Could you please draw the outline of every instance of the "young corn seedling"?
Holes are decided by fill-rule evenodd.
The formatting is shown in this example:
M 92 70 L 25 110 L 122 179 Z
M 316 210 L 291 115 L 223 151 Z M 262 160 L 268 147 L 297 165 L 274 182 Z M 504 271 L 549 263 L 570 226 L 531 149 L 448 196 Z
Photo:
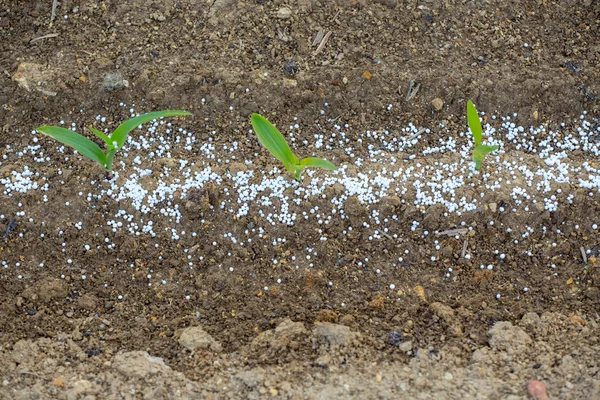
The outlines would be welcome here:
M 473 158 L 476 164 L 475 169 L 480 170 L 483 159 L 491 152 L 498 150 L 499 146 L 497 145 L 491 146 L 482 144 L 482 135 L 483 129 L 476 109 L 470 99 L 467 104 L 467 118 L 469 127 L 475 143 L 475 147 L 473 151 Z
M 37 131 L 73 148 L 86 157 L 100 164 L 106 172 L 106 178 L 111 180 L 111 175 L 113 159 L 117 151 L 122 148 L 126 141 L 129 133 L 139 126 L 158 118 L 178 116 L 188 116 L 192 114 L 186 111 L 174 110 L 167 110 L 155 112 L 147 113 L 128 120 L 119 125 L 111 135 L 107 135 L 95 129 L 91 125 L 89 129 L 106 144 L 106 152 L 103 152 L 101 148 L 94 142 L 86 137 L 71 130 L 55 126 L 44 126 L 37 128 Z
M 275 126 L 270 123 L 266 118 L 258 114 L 253 114 L 251 118 L 251 122 L 261 144 L 269 150 L 273 156 L 283 163 L 286 169 L 293 174 L 297 181 L 301 181 L 301 175 L 304 168 L 309 167 L 315 167 L 330 170 L 337 170 L 337 166 L 326 160 L 318 158 L 305 158 L 301 160 L 292 152 L 284 137 Z

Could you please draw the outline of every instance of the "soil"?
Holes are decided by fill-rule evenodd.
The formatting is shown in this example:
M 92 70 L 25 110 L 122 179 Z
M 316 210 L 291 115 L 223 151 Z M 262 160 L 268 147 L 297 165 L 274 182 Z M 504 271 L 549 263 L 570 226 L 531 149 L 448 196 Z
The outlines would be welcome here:
M 593 1 L 400 1 L 391 0 L 125 1 L 65 0 L 58 4 L 56 21 L 50 22 L 52 1 L 0 1 L 0 180 L 0 264 L 0 399 L 67 398 L 436 398 L 527 399 L 527 381 L 540 380 L 553 398 L 600 398 L 599 254 L 600 195 L 581 181 L 598 182 L 598 154 L 576 149 L 567 155 L 577 179 L 549 187 L 559 205 L 556 210 L 544 208 L 551 194 L 537 193 L 538 202 L 517 201 L 510 184 L 484 191 L 485 175 L 467 175 L 456 198 L 479 199 L 477 207 L 457 214 L 440 205 L 414 204 L 415 186 L 394 194 L 372 177 L 388 168 L 411 181 L 409 166 L 423 167 L 427 178 L 435 179 L 439 163 L 463 165 L 459 152 L 426 157 L 421 150 L 466 130 L 465 103 L 471 98 L 492 126 L 509 114 L 515 124 L 576 132 L 582 118 L 597 132 L 600 102 L 600 5 Z M 342 206 L 347 218 L 330 218 L 345 187 L 326 184 L 327 172 L 310 170 L 296 187 L 250 133 L 249 117 L 256 111 L 281 128 L 298 123 L 298 152 L 324 154 L 313 135 L 345 130 L 346 146 L 332 146 L 325 155 L 344 167 L 343 174 L 358 181 L 365 170 L 382 192 L 350 195 Z M 98 166 L 31 132 L 41 125 L 74 124 L 81 133 L 87 125 L 113 129 L 132 114 L 163 109 L 188 109 L 194 116 L 157 126 L 148 147 L 132 145 L 115 159 L 115 179 L 109 183 Z M 495 178 L 512 179 L 505 165 L 519 165 L 537 171 L 546 164 L 537 154 L 507 143 L 502 154 L 486 158 L 486 169 Z M 139 179 L 144 189 L 156 193 L 166 181 L 176 188 L 141 213 L 132 190 L 116 200 L 110 192 L 129 186 L 129 164 L 151 172 Z M 373 154 L 389 136 L 406 136 L 408 126 L 431 128 L 419 141 L 419 151 Z M 254 186 L 267 176 L 271 180 L 251 201 L 246 215 L 232 199 L 246 187 L 238 181 L 248 173 Z M 175 186 L 186 177 L 182 159 L 203 179 L 201 187 Z M 189 150 L 178 144 L 183 130 L 195 133 Z M 284 220 L 288 205 L 298 218 L 292 225 Z M 155 234 L 138 233 L 151 220 Z M 279 193 L 275 176 L 288 183 Z M 360 169 L 349 152 L 364 160 Z M 376 139 L 366 132 L 388 132 Z M 328 40 L 314 41 L 320 31 Z M 136 131 L 132 142 L 144 142 Z

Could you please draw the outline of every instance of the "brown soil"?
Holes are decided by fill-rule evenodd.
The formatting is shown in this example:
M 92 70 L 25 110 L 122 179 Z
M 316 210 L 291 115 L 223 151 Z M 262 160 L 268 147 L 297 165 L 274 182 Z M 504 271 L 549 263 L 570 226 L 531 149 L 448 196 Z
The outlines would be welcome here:
M 349 220 L 334 220 L 320 234 L 314 219 L 298 221 L 293 227 L 268 223 L 255 211 L 238 219 L 218 206 L 236 189 L 230 182 L 210 183 L 179 202 L 184 217 L 178 224 L 170 217 L 154 217 L 157 237 L 129 235 L 124 229 L 115 233 L 107 223 L 122 208 L 137 218 L 141 215 L 125 202 L 83 200 L 89 191 L 109 188 L 97 166 L 75 157 L 70 162 L 55 158 L 54 143 L 39 139 L 51 161 L 34 166 L 48 182 L 49 192 L 0 193 L 0 232 L 8 232 L 0 244 L 0 260 L 8 263 L 0 272 L 0 398 L 321 398 L 527 398 L 527 380 L 542 380 L 552 398 L 600 398 L 599 328 L 600 278 L 597 260 L 600 237 L 590 224 L 600 222 L 600 196 L 577 190 L 573 202 L 552 213 L 536 207 L 500 214 L 496 207 L 517 208 L 508 189 L 486 194 L 483 207 L 459 217 L 435 206 L 423 211 L 392 196 L 369 208 L 352 197 L 345 206 Z M 228 156 L 222 147 L 239 141 L 241 157 L 263 151 L 257 141 L 247 135 L 250 114 L 259 111 L 278 126 L 287 126 L 294 116 L 307 132 L 317 126 L 333 131 L 319 116 L 327 101 L 327 115 L 349 125 L 347 138 L 354 142 L 365 130 L 397 130 L 410 124 L 465 131 L 464 103 L 471 98 L 480 110 L 505 115 L 519 112 L 516 122 L 525 126 L 575 121 L 584 109 L 597 119 L 600 107 L 600 6 L 595 1 L 400 1 L 391 0 L 201 1 L 124 1 L 62 0 L 55 21 L 50 25 L 51 1 L 0 1 L 0 162 L 0 179 L 35 163 L 18 153 L 32 144 L 30 132 L 40 125 L 75 122 L 80 131 L 100 114 L 108 118 L 102 126 L 113 128 L 129 116 L 129 104 L 139 112 L 164 109 L 188 109 L 195 117 L 171 122 L 195 132 L 198 147 L 212 137 L 218 158 Z M 369 241 L 374 229 L 360 225 L 374 209 L 384 218 L 401 217 L 386 224 L 389 235 Z M 333 193 L 297 208 L 300 214 L 316 207 L 331 216 Z M 215 159 L 211 169 L 220 176 L 245 170 L 244 164 L 220 164 Z M 224 235 L 241 237 L 252 227 L 265 229 L 243 248 Z M 187 154 L 175 150 L 170 158 L 142 164 L 157 171 Z M 433 232 L 459 227 L 462 221 L 472 230 L 453 236 L 435 236 Z M 333 32 L 320 52 L 312 43 L 318 31 Z M 539 160 L 515 151 L 504 158 L 534 164 Z M 118 87 L 110 92 L 104 77 L 119 72 Z M 268 157 L 258 157 L 254 163 L 268 170 L 274 166 Z M 481 259 L 496 259 L 493 270 L 480 269 Z M 582 152 L 571 157 L 575 166 L 591 159 Z M 420 87 L 413 99 L 406 100 L 411 80 Z M 189 234 L 172 241 L 170 225 Z M 205 255 L 189 269 L 187 256 L 193 253 Z M 350 160 L 340 148 L 331 154 L 343 163 Z M 437 144 L 439 130 L 432 128 L 427 144 Z M 23 75 L 29 80 L 29 91 L 16 83 Z M 370 168 L 384 168 L 389 159 L 370 163 Z M 307 248 L 314 248 L 318 255 L 306 261 Z M 353 146 L 367 158 L 366 144 Z M 494 258 L 495 249 L 507 255 L 503 260 Z M 527 225 L 536 231 L 522 240 Z M 156 185 L 157 177 L 150 175 L 145 184 Z M 465 242 L 472 259 L 463 258 Z M 200 160 L 197 148 L 189 158 Z M 581 248 L 590 250 L 583 262 Z

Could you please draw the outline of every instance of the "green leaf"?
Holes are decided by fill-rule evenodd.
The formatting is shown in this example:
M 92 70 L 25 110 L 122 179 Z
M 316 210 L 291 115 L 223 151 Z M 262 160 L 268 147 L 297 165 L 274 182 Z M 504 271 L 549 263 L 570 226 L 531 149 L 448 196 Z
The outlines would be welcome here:
M 296 171 L 293 171 L 296 181 L 301 182 L 302 178 L 301 177 L 304 167 L 304 166 L 298 164 L 294 166 L 295 170 Z
M 304 167 L 314 167 L 321 168 L 334 171 L 338 169 L 337 168 L 336 166 L 330 162 L 326 160 L 318 158 L 306 158 L 300 161 L 300 165 Z
M 110 137 L 111 143 L 116 142 L 115 148 L 118 150 L 125 144 L 128 134 L 138 126 L 158 118 L 177 116 L 188 116 L 193 115 L 188 112 L 179 110 L 167 110 L 155 112 L 147 113 L 128 120 L 119 125 Z
M 468 100 L 467 107 L 467 115 L 468 125 L 470 129 L 476 145 L 477 146 L 481 145 L 482 141 L 482 126 L 476 109 L 471 100 Z
M 97 130 L 91 126 L 89 126 L 90 131 L 105 142 L 110 149 L 112 146 L 111 140 L 107 135 L 102 132 L 98 130 Z
M 60 127 L 52 126 L 43 126 L 36 129 L 40 132 L 55 139 L 56 140 L 77 150 L 79 153 L 88 158 L 99 163 L 105 169 L 107 161 L 105 155 L 99 146 L 91 140 L 71 130 Z
M 297 181 L 301 181 L 301 176 L 302 172 L 305 167 L 314 167 L 321 168 L 329 170 L 337 170 L 336 166 L 330 162 L 326 160 L 318 158 L 305 158 L 298 163 L 295 167 L 295 177 Z
M 278 131 L 276 127 L 270 123 L 267 119 L 258 114 L 252 114 L 251 121 L 253 128 L 256 133 L 261 144 L 268 149 L 273 156 L 283 163 L 287 170 L 296 175 L 295 165 L 299 164 L 299 159 L 293 153 L 282 134 Z
M 475 170 L 479 170 L 480 169 L 483 159 L 490 153 L 494 151 L 498 150 L 499 146 L 497 145 L 492 146 L 486 145 L 480 145 L 475 147 L 473 151 L 473 159 L 475 160 L 476 164 Z

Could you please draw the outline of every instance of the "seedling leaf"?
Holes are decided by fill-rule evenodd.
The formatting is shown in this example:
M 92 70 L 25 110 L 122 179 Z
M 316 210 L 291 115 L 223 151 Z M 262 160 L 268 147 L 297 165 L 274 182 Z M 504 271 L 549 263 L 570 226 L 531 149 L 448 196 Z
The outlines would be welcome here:
M 294 155 L 282 134 L 264 117 L 258 114 L 252 114 L 251 121 L 253 128 L 256 133 L 261 144 L 269 150 L 274 157 L 281 161 L 289 172 L 296 174 L 295 167 L 299 163 L 299 159 Z
M 107 171 L 107 180 L 110 175 L 108 172 L 112 170 L 112 165 L 113 159 L 117 151 L 124 145 L 129 133 L 138 126 L 146 122 L 159 118 L 173 116 L 184 116 L 191 115 L 191 113 L 177 110 L 162 111 L 144 114 L 124 122 L 109 136 L 90 126 L 89 128 L 94 134 L 105 142 L 107 147 L 106 153 L 102 152 L 101 148 L 92 141 L 84 136 L 64 128 L 53 126 L 44 126 L 37 129 L 38 131 L 55 139 L 75 149 L 85 156 L 97 162 Z
M 111 141 L 111 144 L 116 142 L 115 148 L 118 150 L 125 144 L 128 134 L 138 126 L 159 118 L 177 116 L 189 116 L 193 114 L 185 111 L 175 110 L 165 110 L 162 111 L 147 113 L 128 120 L 119 125 L 110 137 Z
M 473 159 L 475 160 L 476 164 L 475 169 L 478 170 L 480 169 L 482 161 L 487 155 L 488 154 L 494 151 L 498 150 L 499 146 L 497 145 L 492 146 L 486 145 L 477 145 L 473 151 Z
M 110 149 L 112 146 L 111 140 L 109 136 L 98 130 L 97 130 L 91 126 L 89 126 L 90 131 L 105 142 Z
M 304 158 L 304 159 L 300 161 L 300 165 L 304 167 L 314 167 L 321 168 L 334 171 L 338 169 L 336 166 L 330 162 L 326 160 L 318 158 Z
M 270 151 L 272 155 L 282 162 L 288 171 L 292 173 L 297 181 L 301 181 L 301 176 L 302 172 L 305 167 L 317 167 L 329 170 L 337 170 L 336 166 L 327 160 L 316 158 L 306 158 L 301 161 L 293 153 L 282 134 L 265 118 L 258 114 L 253 114 L 251 120 L 252 126 L 258 137 L 260 142 Z
M 43 126 L 36 129 L 40 132 L 55 139 L 56 140 L 73 148 L 79 152 L 79 153 L 88 158 L 99 163 L 105 169 L 107 161 L 105 155 L 99 146 L 91 140 L 71 130 L 60 127 L 52 126 Z
M 468 125 L 471 131 L 476 147 L 482 143 L 482 126 L 476 109 L 471 100 L 468 100 L 467 107 L 467 115 Z

